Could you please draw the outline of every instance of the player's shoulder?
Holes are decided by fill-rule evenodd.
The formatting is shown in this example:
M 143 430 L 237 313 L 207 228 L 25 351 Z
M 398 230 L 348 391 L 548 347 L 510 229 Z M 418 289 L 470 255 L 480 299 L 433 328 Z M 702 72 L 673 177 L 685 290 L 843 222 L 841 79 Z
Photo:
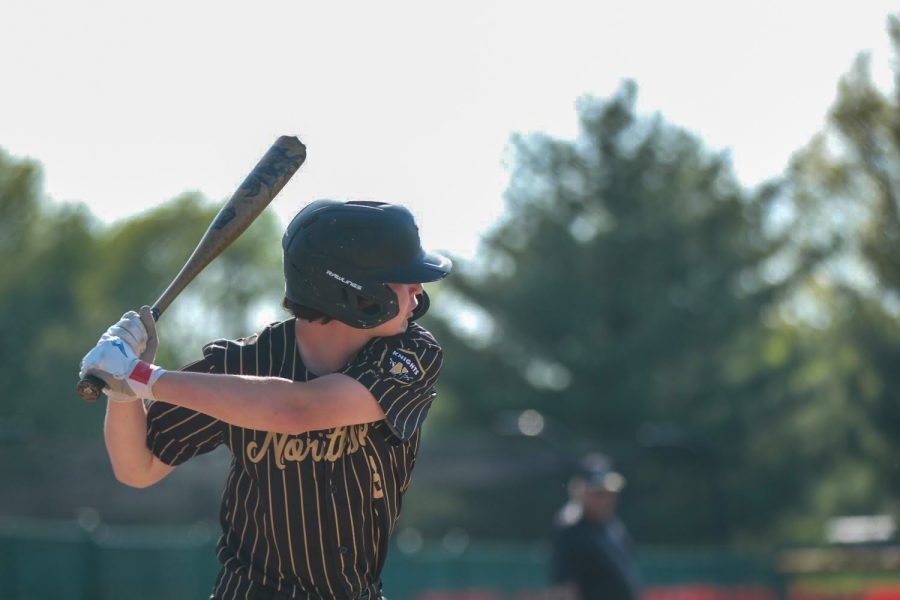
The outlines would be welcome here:
M 351 370 L 357 368 L 374 373 L 402 384 L 407 385 L 421 381 L 432 381 L 440 371 L 443 360 L 443 351 L 433 335 L 425 328 L 412 322 L 403 333 L 392 336 L 373 338 L 351 364 Z
M 221 351 L 238 350 L 245 348 L 265 346 L 276 341 L 280 341 L 286 338 L 291 338 L 293 335 L 295 318 L 282 321 L 270 323 L 259 331 L 245 337 L 230 339 L 221 338 L 207 343 L 203 348 L 204 354 L 211 352 Z
M 231 339 L 221 338 L 212 341 L 204 345 L 202 349 L 204 358 L 197 362 L 202 363 L 211 371 L 232 371 L 236 365 L 239 365 L 259 352 L 276 353 L 283 351 L 289 347 L 293 347 L 294 339 L 293 335 L 295 318 L 271 323 L 249 336 Z
M 428 348 L 440 350 L 441 346 L 431 332 L 416 322 L 411 322 L 404 333 L 388 338 L 384 338 L 388 343 L 392 342 L 402 347 L 415 348 Z
M 403 333 L 392 336 L 376 338 L 370 341 L 369 349 L 371 355 L 381 355 L 399 352 L 425 357 L 436 357 L 439 363 L 443 353 L 442 348 L 431 332 L 413 321 Z

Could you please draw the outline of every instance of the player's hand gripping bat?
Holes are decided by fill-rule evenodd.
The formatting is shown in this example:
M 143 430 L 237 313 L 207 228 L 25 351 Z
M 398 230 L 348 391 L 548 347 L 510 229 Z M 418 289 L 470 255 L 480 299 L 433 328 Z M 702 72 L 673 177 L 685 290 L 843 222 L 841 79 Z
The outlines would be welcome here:
M 281 136 L 266 153 L 229 200 L 218 213 L 190 257 L 170 284 L 152 306 L 153 318 L 158 319 L 175 298 L 205 267 L 240 235 L 271 202 L 306 159 L 306 148 L 298 138 L 291 136 Z M 83 400 L 92 402 L 98 399 L 106 384 L 97 377 L 89 375 L 78 382 L 77 391 Z

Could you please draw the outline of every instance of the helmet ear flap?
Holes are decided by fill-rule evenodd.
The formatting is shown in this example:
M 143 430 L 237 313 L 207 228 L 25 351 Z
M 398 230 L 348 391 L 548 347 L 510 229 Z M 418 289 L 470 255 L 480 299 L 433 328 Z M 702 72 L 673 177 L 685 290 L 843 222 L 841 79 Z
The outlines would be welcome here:
M 412 314 L 411 320 L 415 321 L 421 317 L 426 313 L 430 306 L 430 300 L 428 295 L 424 290 L 416 296 L 418 303 Z

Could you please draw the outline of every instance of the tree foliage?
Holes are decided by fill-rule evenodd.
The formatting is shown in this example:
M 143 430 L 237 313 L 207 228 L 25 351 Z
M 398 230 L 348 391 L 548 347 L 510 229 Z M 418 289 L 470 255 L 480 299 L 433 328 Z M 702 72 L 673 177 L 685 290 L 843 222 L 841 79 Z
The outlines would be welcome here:
M 865 56 L 842 81 L 826 128 L 797 153 L 785 177 L 748 190 L 737 183 L 726 155 L 711 152 L 694 136 L 656 117 L 636 113 L 637 86 L 628 82 L 609 99 L 585 98 L 578 103 L 579 135 L 570 141 L 539 134 L 512 138 L 506 214 L 486 236 L 478 260 L 465 262 L 436 291 L 427 324 L 445 345 L 444 371 L 401 524 L 417 526 L 430 536 L 459 526 L 475 536 L 521 538 L 547 535 L 575 458 L 588 451 L 605 451 L 628 478 L 621 508 L 639 543 L 786 543 L 823 541 L 824 523 L 831 515 L 897 512 L 900 423 L 900 260 L 900 70 L 900 18 L 891 18 L 888 29 L 898 59 L 890 92 L 875 86 Z M 0 443 L 57 435 L 97 438 L 101 408 L 85 406 L 73 393 L 78 362 L 105 327 L 126 310 L 154 300 L 190 253 L 218 207 L 193 193 L 114 225 L 100 225 L 82 205 L 55 205 L 43 197 L 39 165 L 0 153 L 0 245 L 5 261 L 0 274 L 0 383 L 7 399 L 0 406 Z M 199 355 L 199 344 L 212 337 L 242 335 L 260 324 L 259 308 L 273 315 L 282 291 L 276 223 L 266 214 L 194 282 L 160 323 L 163 342 L 159 362 L 172 368 Z
M 837 515 L 897 513 L 900 365 L 900 262 L 896 259 L 900 228 L 900 73 L 895 65 L 893 90 L 883 91 L 874 82 L 864 55 L 842 81 L 826 128 L 797 154 L 785 178 L 748 191 L 737 185 L 725 156 L 708 153 L 698 139 L 658 119 L 635 115 L 635 86 L 627 85 L 610 100 L 584 99 L 579 106 L 581 133 L 574 141 L 538 135 L 513 138 L 507 215 L 485 239 L 482 256 L 446 282 L 444 298 L 454 306 L 436 326 L 447 348 L 444 384 L 453 406 L 439 413 L 447 431 L 483 427 L 510 411 L 538 410 L 544 417 L 543 437 L 569 457 L 594 448 L 610 453 L 629 478 L 622 508 L 640 540 L 647 542 L 709 542 L 788 543 L 824 541 L 826 519 Z M 511 518 L 487 524 L 470 518 L 480 504 L 499 500 L 491 490 L 459 489 L 455 517 L 477 528 L 511 532 L 562 499 L 561 476 L 541 482 L 536 463 L 533 476 L 503 500 Z M 893 17 L 888 27 L 895 53 L 900 60 L 900 18 Z
M 444 383 L 457 406 L 448 422 L 458 427 L 477 427 L 493 422 L 501 411 L 536 410 L 556 427 L 557 439 L 569 454 L 597 448 L 617 459 L 631 481 L 626 508 L 640 537 L 654 541 L 722 541 L 769 526 L 772 501 L 791 502 L 802 484 L 788 461 L 775 459 L 760 441 L 770 423 L 785 411 L 785 388 L 797 358 L 778 330 L 767 325 L 771 312 L 819 258 L 815 252 L 798 252 L 788 268 L 772 274 L 787 246 L 787 233 L 774 234 L 768 218 L 783 189 L 777 181 L 748 192 L 736 182 L 726 155 L 709 153 L 698 139 L 658 118 L 641 117 L 635 113 L 636 86 L 628 82 L 611 100 L 585 99 L 579 103 L 580 134 L 576 140 L 560 140 L 541 135 L 513 138 L 507 216 L 486 238 L 480 260 L 446 282 L 446 295 L 460 299 L 461 311 L 480 315 L 481 330 L 473 331 L 455 324 L 452 311 L 446 313 L 447 356 Z
M 822 265 L 794 305 L 816 304 L 815 320 L 823 342 L 809 349 L 809 362 L 819 368 L 808 372 L 804 384 L 817 390 L 819 419 L 828 422 L 807 446 L 817 446 L 816 456 L 825 473 L 808 491 L 807 503 L 811 514 L 897 514 L 898 466 L 895 458 L 900 450 L 900 369 L 900 261 L 896 258 L 900 233 L 900 69 L 900 16 L 888 19 L 888 31 L 895 56 L 893 89 L 883 90 L 874 82 L 868 55 L 861 55 L 841 83 L 826 126 L 795 158 L 789 172 L 800 225 L 797 232 L 801 244 L 835 247 L 831 259 Z
M 219 207 L 196 194 L 187 194 L 152 210 L 109 226 L 101 226 L 81 204 L 53 204 L 42 195 L 40 166 L 0 152 L 0 243 L 6 263 L 0 274 L 0 313 L 4 342 L 0 348 L 0 381 L 7 397 L 0 410 L 8 436 L 66 434 L 97 437 L 98 409 L 85 405 L 74 393 L 79 361 L 104 329 L 126 310 L 153 303 L 189 255 Z M 161 349 L 159 362 L 172 368 L 200 355 L 199 344 L 214 336 L 247 334 L 255 309 L 264 304 L 273 313 L 281 295 L 279 231 L 275 217 L 265 213 L 242 237 L 199 276 L 160 322 Z

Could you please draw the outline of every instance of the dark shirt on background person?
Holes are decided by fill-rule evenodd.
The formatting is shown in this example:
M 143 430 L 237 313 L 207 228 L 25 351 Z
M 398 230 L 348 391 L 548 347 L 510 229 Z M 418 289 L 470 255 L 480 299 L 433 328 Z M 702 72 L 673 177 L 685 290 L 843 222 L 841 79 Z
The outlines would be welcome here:
M 553 540 L 551 574 L 557 598 L 568 600 L 638 600 L 640 596 L 639 574 L 632 541 L 623 523 L 615 514 L 619 493 L 624 486 L 625 480 L 621 475 L 609 469 L 607 463 L 592 457 L 588 462 L 591 466 L 571 480 L 569 486 L 570 501 L 560 513 L 560 523 Z

